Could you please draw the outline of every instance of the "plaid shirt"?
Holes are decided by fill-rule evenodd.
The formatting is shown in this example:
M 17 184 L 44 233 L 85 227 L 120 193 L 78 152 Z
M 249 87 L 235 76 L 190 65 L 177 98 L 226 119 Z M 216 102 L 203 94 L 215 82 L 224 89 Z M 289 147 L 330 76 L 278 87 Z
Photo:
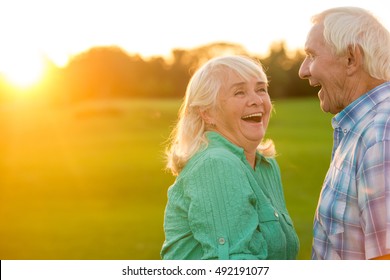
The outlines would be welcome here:
M 355 101 L 332 119 L 332 125 L 334 129 L 334 143 L 330 167 L 326 176 L 319 200 L 314 220 L 312 259 L 369 259 L 383 255 L 390 254 L 390 82 L 386 82 L 372 90 Z

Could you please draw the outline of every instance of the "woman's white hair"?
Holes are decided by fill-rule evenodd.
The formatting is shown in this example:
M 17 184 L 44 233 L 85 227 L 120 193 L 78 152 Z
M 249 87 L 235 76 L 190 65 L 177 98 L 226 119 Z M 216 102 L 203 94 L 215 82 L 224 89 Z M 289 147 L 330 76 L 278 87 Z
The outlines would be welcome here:
M 260 63 L 247 57 L 234 55 L 218 57 L 210 60 L 197 70 L 190 80 L 186 90 L 184 101 L 179 111 L 179 118 L 177 123 L 170 136 L 170 143 L 166 151 L 167 161 L 167 167 L 174 175 L 178 175 L 190 158 L 201 149 L 207 147 L 208 142 L 205 133 L 209 128 L 201 116 L 201 112 L 210 109 L 216 108 L 217 104 L 217 97 L 221 87 L 225 82 L 230 69 L 248 81 L 252 77 L 260 77 L 265 83 L 269 83 L 267 77 Z M 266 156 L 273 156 L 275 152 L 273 141 L 269 140 L 259 145 L 259 151 Z
M 312 17 L 312 24 L 324 23 L 324 31 L 323 33 L 325 41 L 332 47 L 335 55 L 342 55 L 346 53 L 349 47 L 360 47 L 364 55 L 363 67 L 367 73 L 374 78 L 382 80 L 390 80 L 390 33 L 382 23 L 372 14 L 368 11 L 364 9 L 356 7 L 339 7 L 326 10 Z

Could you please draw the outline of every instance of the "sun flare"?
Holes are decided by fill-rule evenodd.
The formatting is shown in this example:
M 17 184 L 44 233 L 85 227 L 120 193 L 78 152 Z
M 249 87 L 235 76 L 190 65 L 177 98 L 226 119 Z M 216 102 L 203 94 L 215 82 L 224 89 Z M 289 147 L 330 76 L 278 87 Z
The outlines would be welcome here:
M 28 56 L 18 55 L 18 57 L 14 57 L 2 62 L 0 68 L 0 72 L 9 83 L 13 86 L 20 88 L 27 88 L 32 86 L 38 83 L 43 76 L 44 68 L 44 63 L 42 59 L 38 56 Z

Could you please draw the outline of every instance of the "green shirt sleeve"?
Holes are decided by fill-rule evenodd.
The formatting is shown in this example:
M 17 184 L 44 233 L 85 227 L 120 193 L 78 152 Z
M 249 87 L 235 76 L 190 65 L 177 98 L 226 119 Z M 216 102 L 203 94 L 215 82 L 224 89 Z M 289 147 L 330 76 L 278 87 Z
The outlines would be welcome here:
M 236 157 L 226 154 L 205 157 L 196 164 L 187 175 L 185 179 L 185 194 L 189 200 L 188 222 L 195 239 L 201 244 L 204 253 L 202 259 L 262 259 L 267 257 L 267 246 L 263 237 L 259 230 L 259 221 L 256 209 L 256 197 L 246 177 L 245 165 Z

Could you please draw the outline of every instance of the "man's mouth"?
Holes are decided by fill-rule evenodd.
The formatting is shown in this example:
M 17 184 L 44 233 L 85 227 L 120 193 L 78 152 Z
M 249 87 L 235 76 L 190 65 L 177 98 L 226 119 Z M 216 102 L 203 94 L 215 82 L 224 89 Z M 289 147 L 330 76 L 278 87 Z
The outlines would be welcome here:
M 317 83 L 318 84 L 313 84 L 312 87 L 321 87 L 321 84 Z
M 255 114 L 251 114 L 241 117 L 241 119 L 248 122 L 259 123 L 263 120 L 262 119 L 263 113 L 253 113 Z

